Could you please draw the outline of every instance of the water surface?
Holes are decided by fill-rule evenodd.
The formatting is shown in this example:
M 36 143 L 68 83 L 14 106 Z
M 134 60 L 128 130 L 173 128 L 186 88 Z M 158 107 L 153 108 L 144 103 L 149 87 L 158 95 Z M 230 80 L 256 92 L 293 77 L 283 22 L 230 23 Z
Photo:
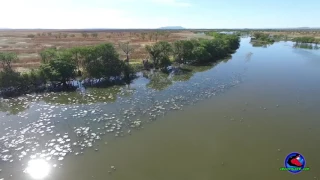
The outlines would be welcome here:
M 1 100 L 0 129 L 0 179 L 34 179 L 29 174 L 23 172 L 31 159 L 44 159 L 50 166 L 50 171 L 46 179 L 76 180 L 98 179 L 169 180 L 219 179 L 228 180 L 238 179 L 242 180 L 255 179 L 267 180 L 274 179 L 319 179 L 320 158 L 318 154 L 320 147 L 317 143 L 320 139 L 319 113 L 320 97 L 320 51 L 294 48 L 292 42 L 279 42 L 267 47 L 253 47 L 249 42 L 251 38 L 242 38 L 240 49 L 230 59 L 212 66 L 194 68 L 192 72 L 185 73 L 181 75 L 143 74 L 129 86 L 100 89 L 89 89 L 82 93 L 78 92 L 54 94 L 32 95 L 10 100 Z M 295 175 L 278 170 L 284 165 L 284 157 L 294 150 L 303 154 L 311 170 Z M 35 170 L 34 174 L 46 171 L 38 166 L 39 171 Z

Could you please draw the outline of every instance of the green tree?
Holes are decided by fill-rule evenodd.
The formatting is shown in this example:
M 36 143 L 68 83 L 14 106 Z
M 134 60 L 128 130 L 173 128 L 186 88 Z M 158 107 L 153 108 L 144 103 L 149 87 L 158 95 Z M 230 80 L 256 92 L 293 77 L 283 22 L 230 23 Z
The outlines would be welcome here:
M 293 38 L 293 41 L 299 43 L 314 43 L 318 41 L 313 37 L 309 37 L 305 36 L 307 37 L 299 37 Z
M 4 69 L 12 70 L 11 65 L 12 62 L 14 62 L 18 61 L 18 58 L 16 54 L 14 53 L 9 52 L 9 53 L 4 52 L 0 52 L 0 62 L 2 66 L 3 70 Z
M 1 71 L 0 72 L 0 88 L 6 88 L 13 87 L 15 88 L 19 86 L 21 82 L 20 79 L 20 74 L 14 71 L 11 66 L 11 63 L 14 62 L 18 61 L 18 58 L 16 54 L 15 53 L 7 52 L 0 52 L 0 62 L 3 70 Z
M 62 53 L 57 56 L 56 56 L 47 63 L 46 64 L 42 64 L 40 67 L 41 70 L 45 76 L 46 79 L 52 82 L 57 81 L 61 82 L 65 88 L 67 85 L 67 81 L 70 79 L 75 77 L 76 64 L 75 63 L 70 57 L 70 54 L 66 53 Z
M 30 84 L 34 86 L 34 87 L 38 87 L 36 86 L 43 84 L 41 83 L 45 83 L 45 78 L 43 72 L 38 69 L 37 70 L 31 69 L 31 71 L 26 75 L 30 76 L 28 78 L 30 82 Z
M 153 62 L 155 68 L 164 67 L 163 65 L 169 64 L 168 63 L 169 57 L 172 52 L 172 47 L 168 42 L 164 41 L 160 41 L 152 45 L 148 45 L 146 46 L 146 50 L 149 54 L 150 55 Z M 167 63 L 164 63 L 165 61 Z M 162 62 L 163 60 L 164 62 Z M 159 66 L 160 65 L 162 66 Z
M 233 51 L 239 48 L 240 46 L 240 40 L 239 35 L 235 35 L 237 34 L 233 35 L 225 35 L 221 37 L 223 38 L 225 45 L 226 43 L 226 46 L 231 50 L 229 51 Z
M 129 63 L 129 58 L 130 54 L 134 51 L 134 48 L 128 43 L 130 42 L 126 42 L 124 43 L 119 43 L 119 46 L 125 54 L 126 56 L 126 62 Z
M 192 52 L 194 55 L 196 59 L 194 62 L 191 63 L 197 63 L 199 64 L 208 62 L 211 58 L 210 54 L 209 53 L 206 48 L 202 46 L 197 46 L 199 47 L 195 47 Z
M 259 41 L 272 42 L 274 42 L 274 40 L 270 38 L 270 34 L 268 34 L 260 32 L 254 32 L 253 35 L 254 38 Z
M 57 56 L 58 52 L 56 48 L 57 47 L 51 47 L 53 48 L 48 48 L 44 50 L 39 53 L 40 57 L 41 57 L 42 63 L 48 63 L 49 61 Z
M 71 59 L 75 62 L 77 69 L 77 75 L 80 76 L 81 74 L 81 69 L 85 68 L 84 67 L 84 63 L 85 55 L 87 51 L 88 48 L 84 47 L 74 47 L 68 50 L 71 54 Z
M 192 52 L 194 48 L 195 44 L 193 41 L 187 40 L 178 40 L 173 43 L 173 51 L 175 58 L 175 60 L 179 63 L 186 63 L 191 60 L 194 60 L 194 56 Z
M 173 50 L 175 59 L 178 63 L 190 63 L 194 64 L 199 63 L 205 63 L 214 61 L 225 57 L 229 54 L 234 52 L 238 48 L 240 44 L 240 40 L 239 36 L 235 35 L 225 34 L 213 32 L 209 32 L 208 34 L 215 37 L 212 39 L 199 39 L 185 40 L 181 40 L 174 42 L 173 46 Z
M 112 77 L 119 76 L 123 73 L 125 65 L 125 63 L 124 62 L 119 60 L 119 55 L 116 51 L 113 45 L 109 43 L 105 43 L 107 44 L 103 44 L 88 48 L 85 59 L 85 68 L 90 77 L 97 78 L 107 78 Z
M 8 88 L 12 87 L 15 88 L 19 87 L 19 86 L 21 82 L 20 74 L 16 72 L 11 69 L 5 69 L 2 71 L 0 71 L 0 88 Z

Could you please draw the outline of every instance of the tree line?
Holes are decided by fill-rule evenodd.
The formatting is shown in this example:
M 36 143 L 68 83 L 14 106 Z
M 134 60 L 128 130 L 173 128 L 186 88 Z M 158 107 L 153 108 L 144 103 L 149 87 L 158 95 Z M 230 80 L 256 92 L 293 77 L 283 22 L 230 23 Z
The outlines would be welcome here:
M 310 37 L 304 36 L 306 37 L 299 37 L 293 38 L 292 42 L 293 41 L 299 43 L 313 43 L 318 44 L 320 43 L 320 39 L 316 39 L 315 37 Z
M 195 65 L 204 64 L 218 60 L 226 57 L 232 53 L 239 48 L 240 44 L 240 37 L 236 35 L 230 34 L 213 33 L 210 34 L 215 38 L 211 39 L 202 39 L 180 40 L 176 41 L 171 44 L 165 41 L 160 41 L 152 45 L 147 45 L 146 49 L 152 61 L 152 66 L 155 68 L 165 68 L 173 63 L 170 57 L 173 57 L 173 62 L 180 64 L 191 64 Z
M 121 49 L 126 53 L 126 60 L 120 60 L 119 56 L 113 44 L 108 43 L 98 45 L 81 47 L 76 47 L 68 49 L 49 48 L 40 52 L 41 64 L 38 69 L 33 69 L 29 72 L 25 73 L 16 72 L 10 64 L 19 60 L 15 53 L 7 52 L 0 52 L 0 61 L 2 70 L 0 72 L 0 96 L 14 96 L 34 92 L 41 92 L 47 90 L 75 90 L 75 87 L 69 82 L 77 78 L 97 82 L 108 82 L 112 81 L 127 82 L 134 78 L 134 71 L 133 67 L 129 62 L 129 55 L 133 50 L 129 43 L 120 44 Z M 165 70 L 171 63 L 184 64 L 203 64 L 215 61 L 226 57 L 235 51 L 239 46 L 240 38 L 236 35 L 231 35 L 212 33 L 213 39 L 203 39 L 179 40 L 172 43 L 164 41 L 159 41 L 152 45 L 145 46 L 151 60 L 143 63 L 145 69 L 153 68 Z
M 2 96 L 13 96 L 25 93 L 36 92 L 48 90 L 47 83 L 52 90 L 75 90 L 74 86 L 70 84 L 70 81 L 78 77 L 90 79 L 99 79 L 99 81 L 110 81 L 111 78 L 114 81 L 130 80 L 132 78 L 133 74 L 132 68 L 126 63 L 119 58 L 119 55 L 113 45 L 109 43 L 86 47 L 77 47 L 66 49 L 49 48 L 40 52 L 41 60 L 41 66 L 37 69 L 33 69 L 29 72 L 23 73 L 16 72 L 11 66 L 12 63 L 18 61 L 18 56 L 14 53 L 10 53 L 4 52 L 0 53 L 0 59 L 2 71 L 0 71 L 0 88 Z

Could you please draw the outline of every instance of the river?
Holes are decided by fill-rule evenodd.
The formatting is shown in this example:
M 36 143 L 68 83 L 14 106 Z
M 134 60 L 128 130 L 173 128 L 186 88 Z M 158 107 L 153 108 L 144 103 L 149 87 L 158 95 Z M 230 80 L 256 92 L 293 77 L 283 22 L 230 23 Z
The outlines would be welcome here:
M 252 179 L 267 180 L 313 180 L 320 179 L 320 147 L 318 143 L 320 139 L 320 51 L 294 48 L 292 42 L 279 42 L 267 47 L 253 47 L 249 42 L 250 38 L 242 38 L 240 47 L 231 59 L 225 60 L 213 66 L 195 67 L 193 71 L 178 75 L 166 75 L 157 73 L 142 75 L 128 86 L 117 86 L 105 89 L 88 89 L 82 92 L 62 93 L 52 93 L 37 95 L 29 95 L 13 99 L 0 101 L 0 180 L 23 180 L 41 179 L 56 180 L 129 180 L 213 180 L 248 180 Z M 310 170 L 295 174 L 279 170 L 284 164 L 285 156 L 292 152 L 298 152 L 303 155 Z

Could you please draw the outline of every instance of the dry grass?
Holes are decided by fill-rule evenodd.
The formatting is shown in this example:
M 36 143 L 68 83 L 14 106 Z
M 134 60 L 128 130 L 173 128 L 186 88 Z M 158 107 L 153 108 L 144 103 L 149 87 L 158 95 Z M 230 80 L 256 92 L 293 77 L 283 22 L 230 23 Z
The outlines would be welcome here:
M 320 32 L 319 30 L 315 31 L 317 30 L 313 31 L 277 31 L 279 32 L 273 31 L 263 31 L 261 32 L 273 35 L 285 35 L 289 37 L 289 38 L 302 37 L 311 37 L 320 38 Z
M 40 59 L 39 52 L 46 48 L 51 47 L 69 48 L 79 46 L 88 46 L 108 42 L 114 44 L 121 56 L 122 59 L 126 58 L 118 45 L 121 42 L 129 41 L 132 46 L 134 46 L 135 50 L 131 56 L 131 59 L 140 60 L 147 57 L 147 53 L 145 50 L 145 45 L 156 43 L 155 38 L 150 41 L 149 34 L 157 33 L 156 30 L 137 30 L 133 31 L 117 30 L 109 30 L 96 32 L 92 31 L 85 32 L 89 35 L 87 38 L 83 37 L 84 31 L 74 30 L 76 31 L 68 30 L 2 30 L 0 33 L 0 51 L 13 52 L 17 53 L 20 61 L 13 64 L 13 67 L 18 68 L 37 68 L 40 64 Z M 171 42 L 182 39 L 199 38 L 208 38 L 204 35 L 194 34 L 193 32 L 185 30 L 186 31 L 165 31 L 170 36 L 159 35 L 157 41 L 163 40 Z M 92 33 L 97 33 L 97 37 L 92 37 Z M 145 38 L 142 37 L 144 33 Z

